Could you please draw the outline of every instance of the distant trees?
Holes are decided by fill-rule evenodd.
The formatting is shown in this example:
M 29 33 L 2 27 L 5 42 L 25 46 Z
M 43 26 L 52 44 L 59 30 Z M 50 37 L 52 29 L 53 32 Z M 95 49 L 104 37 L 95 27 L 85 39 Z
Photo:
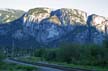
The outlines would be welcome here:
M 106 37 L 103 42 L 103 47 L 108 48 L 108 37 Z
M 107 66 L 108 64 L 108 50 L 107 43 L 104 43 L 104 46 L 99 46 L 94 44 L 80 45 L 68 43 L 63 43 L 65 44 L 61 44 L 58 48 L 48 48 L 44 47 L 38 48 L 15 48 L 14 51 L 14 56 L 31 56 L 40 57 L 42 61 L 43 60 L 51 61 L 62 62 L 70 63 L 74 64 L 87 65 L 103 66 Z M 12 52 L 11 48 L 8 47 L 0 49 L 0 59 L 4 58 L 3 57 L 4 51 L 7 51 L 5 53 L 7 54 L 5 55 L 10 55 L 11 57 L 11 52 Z
M 55 61 L 56 59 L 56 51 L 57 53 L 56 49 L 47 49 L 45 54 L 44 55 L 45 60 L 51 61 Z
M 1 61 L 4 57 L 5 57 L 4 52 L 1 46 L 0 48 L 0 63 Z
M 45 60 L 50 61 L 65 62 L 75 64 L 88 65 L 103 66 L 107 66 L 108 64 L 108 48 L 104 48 L 103 46 L 103 48 L 99 46 L 95 45 L 82 45 L 68 44 L 64 44 L 62 45 L 58 48 L 51 48 L 53 49 L 49 48 L 45 48 L 37 49 L 35 53 L 35 56 L 41 57 Z

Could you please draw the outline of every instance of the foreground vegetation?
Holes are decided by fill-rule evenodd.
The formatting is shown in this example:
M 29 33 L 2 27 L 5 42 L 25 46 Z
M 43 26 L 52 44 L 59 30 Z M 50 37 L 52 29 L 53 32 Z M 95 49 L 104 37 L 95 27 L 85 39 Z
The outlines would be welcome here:
M 105 46 L 92 45 L 94 44 L 90 45 L 91 44 L 87 45 L 78 45 L 66 43 L 61 45 L 61 46 L 58 47 L 60 48 L 48 48 L 44 47 L 32 48 L 28 49 L 30 48 L 25 49 L 27 48 L 20 48 L 22 49 L 18 48 L 13 50 L 14 52 L 14 56 L 13 53 L 9 52 L 10 50 L 6 53 L 7 56 L 18 57 L 18 59 L 23 60 L 21 61 L 32 62 L 47 62 L 53 64 L 57 64 L 62 65 L 67 67 L 78 68 L 91 69 L 99 71 L 108 71 L 108 45 L 106 41 L 104 45 Z M 1 54 L 0 56 L 3 57 L 5 57 L 0 53 Z M 2 59 L 1 57 L 0 59 Z M 16 66 L 15 68 L 17 68 Z
M 64 65 L 64 66 L 75 67 L 73 66 L 78 67 L 92 69 L 96 69 L 98 71 L 108 71 L 108 49 L 107 47 L 103 47 L 95 45 L 82 45 L 64 44 L 58 48 L 44 48 L 36 49 L 34 55 L 34 57 L 40 57 L 40 60 L 43 61 L 47 61 L 52 63 Z M 32 61 L 32 60 L 33 59 L 29 60 Z
M 103 67 L 108 66 L 108 48 L 104 48 L 94 45 L 83 46 L 75 45 L 74 46 L 69 44 L 65 45 L 61 46 L 63 47 L 57 48 L 53 48 L 55 49 L 50 48 L 46 49 L 48 48 L 42 48 L 38 49 L 35 51 L 35 55 L 33 56 L 38 57 L 40 57 L 46 60 L 50 61 L 65 62 L 69 64 L 71 63 L 74 64 L 88 65 L 101 66 Z
M 23 65 L 19 65 L 11 63 L 7 63 L 3 61 L 6 57 L 3 53 L 4 52 L 0 50 L 0 71 L 37 71 L 37 68 L 35 67 L 27 66 Z
M 63 66 L 68 67 L 74 68 L 78 68 L 90 70 L 101 71 L 108 71 L 108 68 L 106 67 L 96 66 L 84 65 L 74 64 L 70 63 L 70 64 L 65 62 L 61 62 L 51 61 L 41 60 L 41 58 L 39 57 L 27 57 L 23 58 L 24 57 L 18 59 L 18 60 L 26 62 L 34 63 L 38 62 L 50 64 L 54 64 Z
M 35 67 L 27 66 L 14 64 L 10 63 L 0 62 L 0 71 L 37 71 L 37 68 Z

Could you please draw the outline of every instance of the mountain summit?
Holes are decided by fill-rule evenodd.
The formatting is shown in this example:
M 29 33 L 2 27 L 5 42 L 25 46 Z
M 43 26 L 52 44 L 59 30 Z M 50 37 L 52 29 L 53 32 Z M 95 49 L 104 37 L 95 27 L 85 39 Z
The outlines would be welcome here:
M 6 46 L 11 46 L 13 41 L 16 46 L 28 46 L 26 47 L 41 45 L 41 46 L 48 45 L 58 45 L 63 42 L 68 43 L 87 44 L 85 43 L 102 44 L 104 40 L 105 40 L 108 33 L 108 19 L 104 17 L 94 14 L 87 16 L 87 13 L 83 11 L 75 9 L 62 8 L 60 9 L 55 10 L 48 8 L 33 8 L 35 9 L 30 9 L 29 11 L 24 13 L 24 14 L 21 13 L 22 16 L 21 16 L 15 20 L 13 20 L 6 24 L 0 24 L 0 45 L 6 44 Z

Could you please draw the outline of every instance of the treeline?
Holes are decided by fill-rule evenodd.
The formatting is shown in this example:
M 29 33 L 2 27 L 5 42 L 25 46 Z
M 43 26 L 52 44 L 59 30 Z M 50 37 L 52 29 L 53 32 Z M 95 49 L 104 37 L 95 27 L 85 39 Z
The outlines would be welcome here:
M 72 44 L 66 43 L 62 44 L 57 48 L 51 48 L 43 47 L 33 48 L 35 47 L 27 48 L 20 48 L 4 47 L 0 48 L 0 60 L 2 60 L 2 58 L 7 57 L 16 57 L 27 56 L 31 56 L 40 57 L 42 61 L 43 60 L 50 61 L 61 62 L 65 62 L 70 64 L 87 65 L 101 66 L 105 67 L 103 66 L 108 66 L 108 41 L 104 41 L 104 44 L 102 46 L 94 45 L 96 44 L 89 45 L 91 44 L 86 45 L 82 45 Z
M 108 49 L 105 44 L 105 47 L 103 47 L 95 45 L 82 45 L 64 44 L 60 46 L 58 47 L 60 48 L 44 48 L 36 49 L 34 55 L 36 57 L 41 57 L 42 60 L 50 61 L 63 62 L 75 64 L 85 65 L 100 66 L 108 66 Z
M 29 56 L 33 55 L 31 54 L 35 52 L 33 51 L 37 48 L 30 47 L 32 48 L 26 48 L 18 47 L 20 48 L 16 47 L 10 47 L 6 46 L 8 47 L 0 47 L 0 56 L 4 56 L 3 55 L 6 57 L 14 57 L 27 56 L 27 55 Z
M 5 57 L 3 50 L 0 49 L 0 61 L 1 63 L 2 59 L 6 58 Z

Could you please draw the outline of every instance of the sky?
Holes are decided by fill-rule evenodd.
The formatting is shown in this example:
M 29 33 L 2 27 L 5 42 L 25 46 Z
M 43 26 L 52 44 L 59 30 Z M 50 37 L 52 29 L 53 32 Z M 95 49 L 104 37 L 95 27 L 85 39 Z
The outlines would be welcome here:
M 107 3 L 108 5 L 108 0 L 0 0 L 0 8 L 3 8 L 1 9 L 5 8 L 20 9 L 26 11 L 27 11 L 32 8 L 41 7 L 45 7 L 57 9 L 62 8 L 70 8 L 79 9 L 84 11 L 88 13 L 89 14 L 97 14 L 103 16 L 108 17 L 108 7 Z

